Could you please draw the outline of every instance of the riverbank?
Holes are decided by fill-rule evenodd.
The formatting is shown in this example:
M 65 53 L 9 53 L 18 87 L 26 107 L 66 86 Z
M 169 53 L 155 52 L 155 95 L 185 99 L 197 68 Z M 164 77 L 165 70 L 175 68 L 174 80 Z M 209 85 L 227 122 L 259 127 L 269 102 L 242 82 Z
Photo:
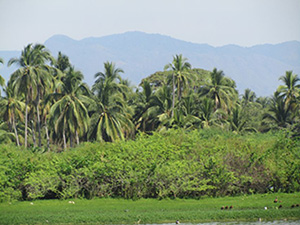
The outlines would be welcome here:
M 176 219 L 183 223 L 194 223 L 220 221 L 257 221 L 260 217 L 262 221 L 285 220 L 299 220 L 300 218 L 300 200 L 300 193 L 293 194 L 261 194 L 235 197 L 213 198 L 202 198 L 198 200 L 190 199 L 177 199 L 173 200 L 167 199 L 163 200 L 151 199 L 140 199 L 135 201 L 122 199 L 104 199 L 82 200 L 78 199 L 66 200 L 44 200 L 28 201 L 18 202 L 20 201 L 0 203 L 0 224 L 105 224 L 130 224 L 175 223 Z

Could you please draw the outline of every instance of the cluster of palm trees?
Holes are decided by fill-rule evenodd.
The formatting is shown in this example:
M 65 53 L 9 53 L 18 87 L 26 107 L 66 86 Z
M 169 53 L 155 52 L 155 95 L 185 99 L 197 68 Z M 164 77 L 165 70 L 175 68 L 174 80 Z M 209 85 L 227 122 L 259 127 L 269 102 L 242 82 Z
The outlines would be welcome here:
M 95 73 L 95 82 L 90 89 L 83 81 L 84 75 L 71 65 L 68 57 L 59 52 L 58 56 L 55 60 L 43 44 L 29 45 L 24 48 L 19 58 L 9 59 L 8 66 L 15 64 L 20 68 L 12 73 L 7 83 L 0 75 L 0 84 L 4 92 L 0 102 L 0 142 L 14 142 L 19 146 L 43 147 L 48 149 L 52 146 L 65 149 L 83 141 L 114 141 L 134 138 L 137 132 L 144 132 L 163 131 L 171 128 L 202 129 L 213 127 L 218 127 L 236 132 L 251 131 L 265 131 L 269 129 L 274 129 L 290 127 L 298 123 L 300 115 L 299 111 L 300 89 L 299 78 L 290 71 L 280 78 L 283 83 L 274 94 L 272 98 L 257 98 L 252 90 L 246 89 L 243 95 L 239 97 L 234 81 L 225 76 L 221 70 L 215 69 L 211 72 L 191 68 L 190 63 L 181 55 L 174 56 L 173 61 L 165 66 L 165 71 L 158 76 L 151 76 L 143 80 L 138 88 L 131 87 L 129 81 L 122 79 L 121 75 L 124 71 L 111 62 L 104 63 L 104 72 Z M 5 63 L 0 58 L 0 63 Z

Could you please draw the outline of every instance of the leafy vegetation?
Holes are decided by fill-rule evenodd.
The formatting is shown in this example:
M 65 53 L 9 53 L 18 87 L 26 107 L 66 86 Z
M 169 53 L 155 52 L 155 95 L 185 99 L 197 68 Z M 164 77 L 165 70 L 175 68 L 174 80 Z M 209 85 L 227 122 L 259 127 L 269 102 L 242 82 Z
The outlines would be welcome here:
M 149 136 L 141 133 L 135 140 L 110 143 L 84 143 L 74 149 L 60 153 L 52 152 L 42 152 L 37 148 L 30 151 L 20 151 L 17 147 L 6 145 L 1 146 L 1 156 L 0 161 L 1 167 L 0 186 L 1 200 L 4 201 L 17 199 L 22 200 L 45 199 L 53 198 L 64 199 L 72 198 L 119 197 L 131 199 L 146 198 L 199 198 L 203 196 L 227 196 L 256 193 L 289 192 L 295 192 L 300 191 L 300 143 L 287 137 L 288 134 L 282 132 L 263 134 L 257 133 L 249 135 L 241 135 L 214 129 L 187 131 L 183 129 L 172 129 L 162 134 L 158 133 Z
M 241 194 L 273 192 L 293 192 L 300 191 L 300 151 L 299 144 L 300 122 L 300 86 L 298 76 L 289 71 L 283 76 L 279 78 L 283 83 L 271 98 L 265 97 L 256 97 L 255 93 L 248 89 L 239 97 L 234 81 L 224 75 L 222 70 L 215 69 L 211 72 L 199 69 L 192 69 L 188 60 L 181 55 L 174 56 L 172 62 L 166 64 L 164 72 L 158 72 L 143 80 L 139 87 L 131 87 L 129 81 L 122 79 L 121 75 L 124 71 L 112 62 L 104 62 L 104 72 L 95 73 L 95 82 L 91 89 L 83 81 L 84 75 L 72 66 L 67 56 L 59 53 L 56 60 L 44 46 L 28 44 L 22 52 L 20 57 L 9 60 L 8 65 L 16 64 L 20 67 L 11 76 L 7 83 L 0 79 L 5 95 L 0 100 L 0 140 L 1 144 L 0 197 L 1 201 L 17 199 L 23 200 L 57 198 L 62 199 L 83 197 L 164 198 L 237 195 Z
M 8 66 L 14 64 L 20 66 L 11 76 L 7 83 L 0 77 L 0 83 L 3 87 L 6 96 L 2 97 L 0 103 L 2 113 L 0 118 L 2 143 L 15 142 L 17 146 L 34 147 L 51 150 L 59 149 L 64 150 L 82 142 L 97 141 L 102 142 L 134 139 L 136 134 L 140 132 L 150 133 L 157 131 L 162 132 L 171 128 L 202 129 L 217 127 L 225 131 L 231 131 L 239 133 L 252 132 L 265 132 L 271 130 L 288 129 L 297 134 L 299 130 L 300 113 L 299 108 L 300 90 L 299 77 L 290 71 L 279 78 L 282 82 L 271 98 L 256 97 L 254 92 L 248 89 L 239 97 L 234 81 L 224 75 L 222 70 L 215 69 L 211 72 L 200 69 L 192 69 L 192 65 L 181 55 L 175 55 L 171 63 L 166 63 L 165 72 L 158 72 L 143 80 L 139 87 L 131 87 L 129 81 L 121 79 L 121 75 L 124 71 L 112 62 L 104 62 L 104 72 L 95 73 L 95 81 L 91 89 L 83 82 L 84 76 L 72 66 L 67 56 L 59 52 L 56 60 L 42 44 L 30 44 L 24 48 L 19 58 L 9 59 Z

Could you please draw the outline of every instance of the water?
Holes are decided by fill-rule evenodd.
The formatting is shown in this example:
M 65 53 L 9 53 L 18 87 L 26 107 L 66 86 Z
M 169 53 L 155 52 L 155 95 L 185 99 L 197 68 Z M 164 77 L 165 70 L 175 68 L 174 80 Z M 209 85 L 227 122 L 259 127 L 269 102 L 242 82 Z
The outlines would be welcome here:
M 204 223 L 200 223 L 196 224 L 192 223 L 180 223 L 180 225 L 300 225 L 300 220 L 292 221 L 288 221 L 281 220 L 277 221 L 269 221 L 263 222 L 265 221 L 249 222 L 220 222 Z M 173 225 L 176 223 L 174 222 L 175 223 L 161 224 L 147 224 L 150 225 Z

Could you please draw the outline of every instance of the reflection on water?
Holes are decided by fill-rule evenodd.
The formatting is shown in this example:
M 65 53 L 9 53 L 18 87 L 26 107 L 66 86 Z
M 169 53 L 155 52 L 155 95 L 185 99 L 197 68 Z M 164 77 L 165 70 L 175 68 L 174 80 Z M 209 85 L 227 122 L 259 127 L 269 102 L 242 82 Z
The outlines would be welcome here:
M 277 221 L 261 222 L 260 221 L 254 222 L 220 222 L 204 223 L 200 223 L 196 224 L 192 223 L 180 223 L 180 225 L 300 225 L 300 220 L 293 221 L 289 221 L 279 220 L 281 221 Z M 175 223 L 161 224 L 148 224 L 151 225 L 172 225 L 176 223 L 174 222 Z

